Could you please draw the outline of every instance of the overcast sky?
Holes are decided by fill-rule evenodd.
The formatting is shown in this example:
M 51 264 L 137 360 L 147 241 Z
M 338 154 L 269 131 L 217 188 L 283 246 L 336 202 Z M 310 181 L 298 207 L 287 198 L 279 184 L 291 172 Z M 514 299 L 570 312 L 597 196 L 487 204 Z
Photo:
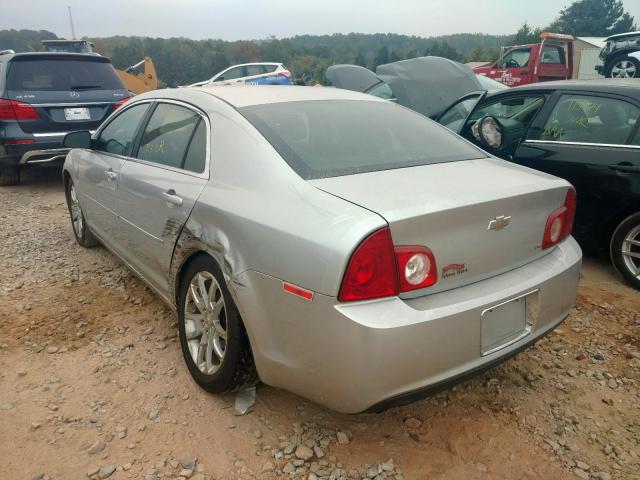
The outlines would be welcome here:
M 323 34 L 356 32 L 367 33 L 387 32 L 428 37 L 437 35 L 466 32 L 501 34 L 514 33 L 525 20 L 535 26 L 545 26 L 554 19 L 561 8 L 571 3 L 571 0 L 60 0 L 0 0 L 0 29 L 29 29 L 54 31 L 58 36 L 72 38 L 66 5 L 71 6 L 77 36 L 102 37 L 117 35 L 133 35 L 159 37 L 183 36 L 195 39 L 220 38 L 228 40 L 265 38 L 272 35 L 280 38 L 301 34 Z M 624 0 L 625 8 L 640 22 L 640 0 Z

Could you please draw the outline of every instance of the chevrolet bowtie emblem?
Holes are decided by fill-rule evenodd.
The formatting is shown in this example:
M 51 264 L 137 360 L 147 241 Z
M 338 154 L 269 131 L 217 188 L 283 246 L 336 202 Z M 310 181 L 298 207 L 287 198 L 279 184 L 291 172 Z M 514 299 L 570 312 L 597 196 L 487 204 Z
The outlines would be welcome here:
M 510 224 L 511 220 L 511 216 L 507 216 L 501 215 L 503 216 L 498 216 L 491 220 L 488 225 L 487 230 L 495 230 L 495 231 L 503 229 Z

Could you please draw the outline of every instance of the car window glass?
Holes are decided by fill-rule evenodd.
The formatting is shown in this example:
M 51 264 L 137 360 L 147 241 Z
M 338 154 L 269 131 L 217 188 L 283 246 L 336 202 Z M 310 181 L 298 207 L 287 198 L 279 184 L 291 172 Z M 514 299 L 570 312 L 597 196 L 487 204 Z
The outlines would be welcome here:
M 139 125 L 149 105 L 145 104 L 135 105 L 125 110 L 113 119 L 101 132 L 96 142 L 95 149 L 101 151 L 121 155 L 127 155 L 133 141 Z
M 564 51 L 561 47 L 553 46 L 545 46 L 543 51 L 542 64 L 564 64 Z
M 246 76 L 249 76 L 260 75 L 264 73 L 264 69 L 262 65 L 250 65 L 246 66 Z
M 166 104 L 162 103 L 157 106 L 144 130 L 139 148 L 136 157 L 140 159 L 177 168 L 182 168 L 187 148 L 195 128 L 201 117 L 195 112 L 187 108 L 172 104 Z
M 529 48 L 519 49 L 513 50 L 506 54 L 500 62 L 500 64 L 504 64 L 507 68 L 514 67 L 524 67 L 528 65 L 531 49 Z
M 635 145 L 640 146 L 640 129 L 638 129 L 635 134 L 632 140 L 631 144 Z
M 381 82 L 365 93 L 387 100 L 391 100 L 395 99 L 394 93 L 389 85 L 385 82 Z
M 472 96 L 458 102 L 448 110 L 445 113 L 438 121 L 443 125 L 453 131 L 458 132 L 461 126 L 461 124 L 468 116 L 471 110 L 478 100 L 478 96 Z
M 530 97 L 507 97 L 495 102 L 488 103 L 476 109 L 470 117 L 468 121 L 472 123 L 481 118 L 487 116 L 492 116 L 500 119 L 507 118 L 517 120 L 524 124 L 528 123 L 543 104 L 543 99 L 539 96 L 532 96 Z
M 540 139 L 545 140 L 590 143 L 615 144 L 625 144 L 640 115 L 640 109 L 634 105 L 618 99 L 584 95 L 563 95 L 556 104 L 540 135 Z
M 271 73 L 275 71 L 278 67 L 277 65 L 263 65 L 264 72 L 267 73 Z
M 240 112 L 256 127 L 290 166 L 304 179 L 321 178 L 471 159 L 485 157 L 484 153 L 445 128 L 419 114 L 389 102 L 371 101 L 328 100 L 324 101 L 297 101 L 256 105 L 239 108 Z
M 229 70 L 215 80 L 216 81 L 230 80 L 242 77 L 243 73 L 242 72 L 244 67 L 237 67 Z
M 183 169 L 197 173 L 203 173 L 206 161 L 206 125 L 205 121 L 201 119 L 198 124 L 189 145 L 185 159 Z

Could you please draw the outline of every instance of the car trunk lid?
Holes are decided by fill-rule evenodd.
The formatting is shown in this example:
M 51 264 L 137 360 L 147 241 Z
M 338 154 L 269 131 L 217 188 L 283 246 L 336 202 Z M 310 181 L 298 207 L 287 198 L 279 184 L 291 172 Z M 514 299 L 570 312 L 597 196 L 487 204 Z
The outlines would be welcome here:
M 394 244 L 424 246 L 431 249 L 436 259 L 439 280 L 435 286 L 402 295 L 407 298 L 458 287 L 514 269 L 545 254 L 540 248 L 546 223 L 551 212 L 563 205 L 568 185 L 564 180 L 494 158 L 487 158 L 414 167 L 314 180 L 310 181 L 315 187 L 380 214 L 389 224 Z

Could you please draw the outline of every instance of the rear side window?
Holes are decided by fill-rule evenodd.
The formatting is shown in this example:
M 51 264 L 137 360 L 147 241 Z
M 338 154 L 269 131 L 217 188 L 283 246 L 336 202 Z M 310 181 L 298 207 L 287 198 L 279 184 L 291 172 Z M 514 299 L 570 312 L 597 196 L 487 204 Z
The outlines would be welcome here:
M 247 66 L 246 67 L 246 76 L 250 76 L 259 75 L 263 74 L 265 72 L 264 67 L 263 65 L 249 65 Z
M 278 67 L 277 65 L 264 65 L 262 66 L 263 68 L 265 73 L 271 73 L 275 71 Z
M 160 103 L 151 116 L 144 130 L 139 148 L 136 157 L 142 160 L 182 169 L 188 147 L 197 125 L 201 118 L 199 114 L 187 108 L 172 104 Z
M 329 177 L 406 167 L 480 158 L 486 157 L 484 153 L 448 130 L 423 116 L 412 111 L 389 102 L 373 101 L 328 100 L 266 104 L 240 108 L 240 112 L 257 128 L 292 168 L 304 179 Z
M 564 64 L 564 51 L 561 47 L 553 46 L 545 46 L 543 51 L 542 64 Z
M 117 116 L 102 130 L 94 148 L 97 150 L 119 155 L 128 155 L 133 141 L 141 121 L 147 109 L 149 104 L 140 104 L 128 108 Z
M 198 173 L 203 173 L 206 161 L 206 124 L 204 120 L 200 119 L 192 138 L 184 161 L 183 169 Z
M 7 80 L 7 89 L 15 91 L 59 91 L 82 90 L 114 90 L 125 89 L 111 64 L 105 61 L 83 58 L 74 58 L 67 56 L 57 58 L 15 58 L 10 62 Z

